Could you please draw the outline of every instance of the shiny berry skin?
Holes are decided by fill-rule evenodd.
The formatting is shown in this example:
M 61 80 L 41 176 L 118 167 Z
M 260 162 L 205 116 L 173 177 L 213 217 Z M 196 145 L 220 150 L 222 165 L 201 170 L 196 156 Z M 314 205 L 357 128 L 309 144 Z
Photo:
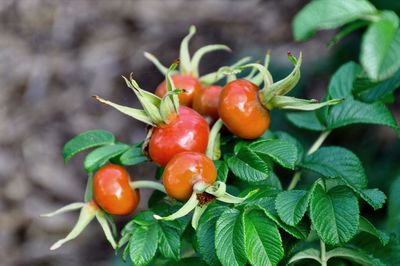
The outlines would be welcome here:
M 148 149 L 150 158 L 161 166 L 165 166 L 170 160 L 174 156 L 179 153 L 186 151 L 192 151 L 201 153 L 205 152 L 208 144 L 209 132 L 209 126 L 206 121 L 202 116 L 192 109 L 184 106 L 179 107 L 179 113 L 169 124 L 160 126 L 153 128 L 152 134 L 150 138 Z
M 129 184 L 130 178 L 129 174 L 125 168 L 121 166 L 113 164 L 107 164 L 99 169 L 94 175 L 93 184 L 93 190 L 95 202 L 104 210 L 109 213 L 115 215 L 126 215 L 134 211 L 139 203 L 140 197 L 138 190 L 132 190 Z
M 223 88 L 220 86 L 215 85 L 211 85 L 202 89 L 197 95 L 196 93 L 193 104 L 193 109 L 195 110 L 202 115 L 208 117 L 213 118 L 211 119 L 216 120 L 219 118 L 218 111 L 218 106 L 221 93 Z
M 179 101 L 181 105 L 187 106 L 191 107 L 194 99 L 195 95 L 201 91 L 202 87 L 200 81 L 195 77 L 188 75 L 177 74 L 172 76 L 171 77 L 174 84 L 177 89 L 184 90 L 184 92 L 180 93 L 178 97 L 179 97 Z M 162 98 L 166 93 L 166 79 L 156 88 L 155 94 Z
M 253 83 L 244 79 L 240 79 L 232 81 L 225 85 L 221 94 L 218 110 L 219 114 L 225 125 L 234 135 L 246 139 L 254 139 L 259 137 L 269 128 L 270 120 L 269 111 L 263 107 L 258 98 L 258 94 L 259 88 Z
M 193 192 L 193 185 L 200 181 L 207 185 L 211 185 L 216 181 L 217 173 L 213 161 L 203 154 L 194 152 L 183 152 L 173 157 L 167 165 L 164 170 L 162 178 L 164 186 L 169 196 L 175 199 L 182 201 L 188 200 Z

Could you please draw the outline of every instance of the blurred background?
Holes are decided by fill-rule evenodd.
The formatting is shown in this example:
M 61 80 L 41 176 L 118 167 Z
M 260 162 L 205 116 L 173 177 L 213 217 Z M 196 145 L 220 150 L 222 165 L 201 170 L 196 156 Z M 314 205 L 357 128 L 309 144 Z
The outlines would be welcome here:
M 144 125 L 94 101 L 91 96 L 95 94 L 125 105 L 138 106 L 133 94 L 125 85 L 120 76 L 132 73 L 142 87 L 152 91 L 164 78 L 143 56 L 144 50 L 153 53 L 166 65 L 178 57 L 179 43 L 192 24 L 197 26 L 198 32 L 191 44 L 192 51 L 206 44 L 221 43 L 229 45 L 233 53 L 217 52 L 206 56 L 201 65 L 201 73 L 205 74 L 246 55 L 262 60 L 267 48 L 272 50 L 271 67 L 275 80 L 285 76 L 292 67 L 285 54 L 290 50 L 296 54 L 301 50 L 304 56 L 302 82 L 294 91 L 295 95 L 319 99 L 324 96 L 330 76 L 339 65 L 349 60 L 357 60 L 360 37 L 359 33 L 352 34 L 331 50 L 325 46 L 335 32 L 320 32 L 310 41 L 303 43 L 292 42 L 291 23 L 293 16 L 309 1 L 301 0 L 259 1 L 201 0 L 194 1 L 174 0 L 167 1 L 156 0 L 139 1 L 119 0 L 0 0 L 0 265 L 63 265 L 120 265 L 107 243 L 99 226 L 94 222 L 74 241 L 53 252 L 49 251 L 51 244 L 68 233 L 77 219 L 78 213 L 71 213 L 48 219 L 39 218 L 39 214 L 51 211 L 71 202 L 82 201 L 86 179 L 82 164 L 83 154 L 64 165 L 61 153 L 62 146 L 71 137 L 85 130 L 102 128 L 113 132 L 119 140 L 128 143 L 141 141 L 145 135 Z M 328 138 L 327 144 L 341 145 L 351 149 L 363 160 L 372 187 L 379 187 L 387 192 L 393 179 L 400 170 L 400 143 L 394 131 L 385 127 L 353 126 L 338 130 Z M 282 112 L 276 112 L 272 124 L 272 130 L 287 130 L 309 144 L 316 137 L 315 133 L 298 130 L 288 124 Z M 151 179 L 155 170 L 149 163 L 128 169 L 136 179 Z M 400 10 L 398 1 L 374 1 L 378 7 Z M 392 107 L 398 122 L 400 118 L 399 93 Z M 142 200 L 140 208 L 146 208 L 146 200 Z M 120 222 L 129 218 L 118 218 Z M 381 211 L 385 216 L 386 208 Z

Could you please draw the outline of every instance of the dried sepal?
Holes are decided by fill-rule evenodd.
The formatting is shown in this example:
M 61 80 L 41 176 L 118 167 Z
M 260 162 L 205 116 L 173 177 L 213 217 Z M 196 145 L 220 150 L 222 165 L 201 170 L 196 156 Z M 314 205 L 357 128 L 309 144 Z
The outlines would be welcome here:
M 220 70 L 226 67 L 223 67 L 214 72 L 209 73 L 199 78 L 202 84 L 206 84 L 208 85 L 213 84 L 217 82 L 226 77 L 226 73 Z M 242 58 L 233 64 L 229 66 L 228 67 L 228 68 L 233 69 L 235 69 L 247 63 L 251 60 L 251 57 L 245 57 L 243 58 Z
M 191 39 L 196 32 L 196 29 L 194 25 L 190 26 L 188 35 L 185 36 L 181 43 L 180 48 L 179 59 L 180 57 L 180 72 L 183 74 L 190 73 L 191 69 L 191 59 L 189 51 L 189 43 Z
M 154 215 L 154 218 L 158 220 L 174 220 L 182 217 L 188 214 L 198 206 L 199 201 L 197 198 L 197 193 L 195 192 L 193 192 L 191 196 L 187 202 L 178 210 L 174 213 L 168 216 L 162 217 L 158 215 Z
M 96 215 L 97 212 L 100 211 L 96 204 L 93 202 L 89 202 L 85 204 L 81 208 L 80 214 L 78 220 L 73 228 L 68 235 L 64 238 L 60 240 L 59 240 L 50 247 L 50 250 L 54 250 L 59 248 L 65 243 L 76 238 L 86 227 L 93 219 Z
M 96 100 L 102 103 L 112 107 L 117 110 L 124 114 L 129 116 L 135 119 L 145 123 L 151 126 L 156 126 L 156 125 L 143 109 L 139 109 L 133 108 L 117 104 L 110 101 L 104 99 L 96 95 L 97 96 L 93 96 Z
M 317 100 L 313 99 L 309 100 L 286 96 L 274 96 L 268 103 L 267 108 L 270 110 L 275 108 L 278 109 L 286 109 L 295 110 L 310 111 L 315 110 L 321 108 L 325 106 L 335 105 L 338 104 L 344 100 L 342 99 L 334 99 L 319 103 Z

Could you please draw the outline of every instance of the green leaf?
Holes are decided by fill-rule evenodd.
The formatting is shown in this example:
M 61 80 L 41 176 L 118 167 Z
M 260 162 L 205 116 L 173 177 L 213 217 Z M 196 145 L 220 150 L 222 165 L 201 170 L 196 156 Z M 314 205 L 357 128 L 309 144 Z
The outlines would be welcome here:
M 381 241 L 382 245 L 386 245 L 389 242 L 390 238 L 388 235 L 381 231 L 375 228 L 376 227 L 365 218 L 361 216 L 360 217 L 359 230 L 367 233 L 376 237 Z
M 157 249 L 158 241 L 158 233 L 159 227 L 157 223 L 154 223 L 148 226 L 142 226 L 136 227 L 132 233 L 129 243 L 130 253 L 130 258 L 134 265 L 139 265 L 137 266 L 146 265 L 152 260 L 155 255 Z
M 119 157 L 118 160 L 119 163 L 126 166 L 130 166 L 138 164 L 144 162 L 148 160 L 146 156 L 144 154 L 141 147 L 142 143 L 140 143 L 132 146 Z
M 224 161 L 218 160 L 214 160 L 214 164 L 217 170 L 217 181 L 226 182 L 229 170 L 228 166 L 227 165 Z
M 178 231 L 174 228 L 168 225 L 169 224 L 163 221 L 159 221 L 159 234 L 158 232 L 159 248 L 160 252 L 164 257 L 173 259 L 174 260 L 179 260 L 180 256 L 180 236 Z
M 316 131 L 322 131 L 326 130 L 326 126 L 322 123 L 321 122 L 317 116 L 317 114 L 314 110 L 309 112 L 295 112 L 287 113 L 286 116 L 289 121 L 294 125 L 300 128 L 305 129 Z
M 365 103 L 353 98 L 353 86 L 361 72 L 361 68 L 355 63 L 349 62 L 338 69 L 330 81 L 328 93 L 328 98 L 344 98 L 345 100 L 340 104 L 323 109 L 323 112 L 292 113 L 287 115 L 289 121 L 298 127 L 311 130 L 321 131 L 326 129 L 330 130 L 345 126 L 352 124 L 375 124 L 388 126 L 397 129 L 397 122 L 387 107 L 381 102 Z M 388 83 L 387 86 L 394 86 Z
M 110 132 L 102 130 L 91 130 L 82 133 L 76 136 L 70 140 L 64 145 L 62 153 L 64 158 L 64 161 L 67 162 L 75 155 L 80 152 L 84 150 L 103 145 L 113 144 L 115 140 L 114 135 Z
M 247 206 L 257 206 L 267 211 L 268 212 L 273 213 L 276 211 L 275 208 L 275 201 L 276 197 L 280 191 L 274 188 L 273 188 L 264 187 L 259 189 L 256 193 L 248 197 L 242 204 L 244 204 Z M 246 190 L 245 193 L 249 193 Z
M 353 88 L 353 82 L 362 71 L 361 67 L 357 64 L 353 62 L 350 62 L 343 65 L 335 72 L 330 81 L 328 89 L 328 95 L 332 98 L 353 98 L 352 92 Z
M 382 100 L 389 95 L 391 95 L 396 89 L 400 88 L 400 70 L 394 74 L 391 78 L 381 82 L 377 82 L 367 81 L 370 85 L 365 89 L 359 92 L 357 96 L 360 99 L 365 102 L 372 102 L 380 100 Z
M 125 144 L 111 144 L 113 145 L 109 145 L 98 148 L 94 150 L 85 157 L 84 164 L 85 169 L 87 172 L 91 172 L 95 171 L 100 167 L 106 163 L 112 158 L 117 156 L 129 149 L 129 146 Z
M 367 188 L 367 179 L 361 162 L 355 154 L 344 148 L 331 146 L 333 147 L 322 147 L 315 152 L 307 156 L 304 160 L 302 167 L 306 169 L 311 170 L 329 178 L 341 178 L 346 184 L 359 189 Z
M 277 265 L 284 255 L 284 251 L 282 245 L 282 240 L 276 225 L 271 221 L 268 218 L 262 210 L 251 210 L 247 212 L 246 211 L 243 219 L 245 235 L 245 248 L 247 256 L 251 264 L 263 266 L 270 265 Z
M 257 207 L 263 210 L 269 219 L 273 221 L 281 228 L 293 236 L 298 239 L 306 239 L 309 233 L 309 226 L 305 223 L 300 223 L 296 226 L 292 226 L 288 225 L 280 220 L 277 213 L 275 209 L 275 202 L 277 194 L 281 191 L 271 188 L 263 188 L 245 200 L 242 204 L 243 205 L 248 207 L 253 206 Z
M 381 18 L 381 19 L 371 24 L 363 37 L 361 48 L 360 60 L 369 77 L 374 80 L 381 80 L 391 77 L 400 67 L 400 62 L 398 59 L 400 56 L 400 30 L 396 28 L 399 26 L 390 19 L 385 18 Z
M 345 148 L 339 147 L 323 147 L 305 158 L 302 167 L 309 170 L 316 172 L 328 178 L 338 178 L 341 180 L 375 209 L 381 208 L 385 201 L 386 197 L 382 192 L 377 189 L 367 189 L 367 178 L 361 162 L 355 154 Z
M 357 199 L 351 190 L 344 186 L 336 186 L 327 192 L 326 193 L 321 185 L 317 185 L 312 195 L 310 209 L 310 215 L 314 228 L 320 237 L 326 244 L 335 245 L 348 242 L 358 231 L 359 219 L 359 208 Z
M 295 17 L 293 23 L 293 32 L 296 40 L 305 40 L 313 36 L 316 31 L 322 29 L 331 29 L 336 28 L 367 15 L 375 14 L 378 11 L 368 1 L 364 0 L 320 0 L 316 1 L 312 1 L 301 10 Z
M 356 100 L 347 99 L 340 104 L 341 105 L 334 106 L 330 108 L 328 117 L 327 122 L 327 126 L 330 130 L 352 124 L 372 124 L 388 126 L 396 129 L 398 128 L 397 123 L 393 115 L 385 105 L 381 102 L 375 102 L 370 104 L 361 102 Z
M 364 200 L 376 210 L 382 208 L 383 204 L 384 204 L 386 199 L 386 195 L 381 191 L 378 189 L 364 189 L 360 191 L 359 190 L 355 190 Z
M 293 226 L 300 222 L 304 215 L 307 209 L 309 201 L 309 195 L 307 191 L 301 190 L 293 190 L 289 191 L 284 191 L 278 194 L 275 203 L 276 209 L 278 213 L 280 218 L 286 223 Z
M 215 239 L 215 243 L 216 253 L 222 265 L 236 266 L 245 265 L 247 261 L 245 252 L 244 237 L 245 239 L 243 224 L 243 220 L 242 214 L 239 210 L 233 209 L 228 209 L 222 213 L 216 224 Z
M 282 140 L 276 139 L 269 139 L 271 140 L 266 140 L 254 143 L 249 146 L 252 151 L 259 155 L 267 156 L 271 158 L 276 162 L 282 166 L 286 168 L 294 169 L 297 158 L 297 147 L 293 144 Z
M 226 206 L 210 205 L 203 214 L 200 219 L 198 227 L 196 231 L 196 239 L 197 249 L 202 259 L 208 263 L 209 265 L 216 266 L 220 265 L 216 252 L 215 245 L 215 235 L 216 223 L 218 219 L 224 211 L 228 209 Z
M 146 211 L 139 212 L 133 219 L 134 223 L 141 226 L 149 226 L 157 222 L 158 221 L 154 219 L 154 212 L 150 210 L 146 210 Z
M 254 182 L 264 180 L 269 178 L 271 174 L 271 165 L 267 163 L 254 152 L 247 147 L 243 147 L 237 154 L 237 155 L 230 158 L 227 161 L 229 168 L 234 174 L 237 177 L 242 180 L 250 182 Z
M 279 139 L 295 145 L 297 149 L 297 158 L 296 165 L 300 164 L 300 163 L 303 159 L 304 153 L 304 149 L 300 141 L 295 138 L 287 133 L 282 131 L 273 132 L 275 133 L 273 134 Z
M 326 121 L 327 128 L 331 130 L 337 128 L 352 124 L 374 124 L 383 125 L 395 128 L 397 128 L 397 123 L 392 114 L 382 102 L 364 103 L 354 99 L 352 92 L 353 92 L 353 85 L 357 78 L 361 72 L 361 68 L 355 63 L 349 62 L 338 69 L 331 79 L 328 92 L 329 98 L 338 98 L 340 97 L 345 98 L 345 101 L 338 105 L 330 107 L 324 117 Z
M 302 165 L 303 168 L 319 173 L 328 178 L 339 178 L 341 180 L 375 209 L 381 208 L 385 201 L 386 197 L 382 192 L 377 189 L 367 189 L 367 178 L 366 176 L 360 160 L 350 151 L 344 148 L 338 147 L 323 147 L 314 153 L 306 157 Z
M 348 260 L 352 261 L 364 266 L 375 266 L 382 265 L 379 261 L 368 255 L 364 252 L 361 251 L 348 248 L 339 247 L 331 250 L 326 253 L 326 256 L 327 260 L 328 260 L 335 257 L 344 258 Z

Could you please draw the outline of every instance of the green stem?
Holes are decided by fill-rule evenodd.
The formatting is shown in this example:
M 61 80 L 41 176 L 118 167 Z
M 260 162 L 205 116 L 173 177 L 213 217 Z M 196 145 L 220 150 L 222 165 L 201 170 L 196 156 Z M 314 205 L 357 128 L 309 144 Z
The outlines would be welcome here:
M 223 125 L 223 123 L 222 119 L 218 119 L 213 126 L 210 132 L 209 137 L 208 145 L 207 147 L 206 154 L 210 159 L 214 159 L 215 157 L 215 145 L 219 136 L 219 132 L 221 129 Z
M 165 189 L 163 185 L 157 182 L 151 181 L 147 181 L 143 180 L 141 181 L 136 181 L 130 182 L 130 186 L 134 189 L 146 188 L 151 189 L 158 190 L 164 193 L 166 193 Z
M 315 142 L 314 142 L 310 148 L 307 152 L 307 155 L 309 155 L 313 153 L 319 149 L 319 148 L 329 135 L 332 132 L 330 131 L 324 131 L 326 132 L 322 132 Z M 300 180 L 301 176 L 301 171 L 297 171 L 292 178 L 292 179 L 288 187 L 288 190 L 291 190 L 295 188 L 297 184 Z
M 331 39 L 327 45 L 328 48 L 330 48 L 334 45 L 352 32 L 360 28 L 368 25 L 370 23 L 366 21 L 358 21 L 353 23 L 352 23 L 347 26 L 346 26 L 337 34 Z
M 317 150 L 319 149 L 319 148 L 329 135 L 332 132 L 330 131 L 324 131 L 326 132 L 322 132 L 320 136 L 318 138 L 313 144 L 309 150 L 308 149 L 307 155 L 309 155 L 313 153 Z
M 292 178 L 292 179 L 289 185 L 287 190 L 289 191 L 290 190 L 294 189 L 297 184 L 300 180 L 301 176 L 301 171 L 297 171 Z
M 325 243 L 321 240 L 320 241 L 321 257 L 321 265 L 323 266 L 327 266 L 327 262 L 326 251 Z
M 370 22 L 375 22 L 379 21 L 380 17 L 379 14 L 371 14 L 369 15 L 365 15 L 361 18 L 363 19 Z

